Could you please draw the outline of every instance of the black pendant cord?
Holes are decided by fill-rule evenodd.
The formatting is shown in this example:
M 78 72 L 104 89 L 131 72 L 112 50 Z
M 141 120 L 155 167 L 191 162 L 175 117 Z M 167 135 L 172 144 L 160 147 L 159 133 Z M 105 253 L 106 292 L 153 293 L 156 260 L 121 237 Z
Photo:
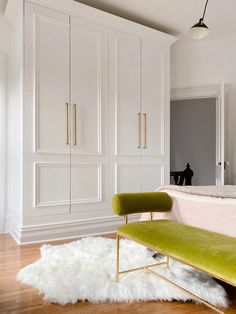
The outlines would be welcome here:
M 205 5 L 202 19 L 203 21 L 205 16 L 207 5 L 209 0 L 207 0 Z

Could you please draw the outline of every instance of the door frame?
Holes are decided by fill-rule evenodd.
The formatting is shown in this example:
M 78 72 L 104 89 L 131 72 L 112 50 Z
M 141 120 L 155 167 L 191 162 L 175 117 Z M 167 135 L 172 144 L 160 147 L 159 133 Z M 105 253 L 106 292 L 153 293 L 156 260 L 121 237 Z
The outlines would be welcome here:
M 1 84 L 0 101 L 0 141 L 1 145 L 0 150 L 0 184 L 1 188 L 0 193 L 0 234 L 5 232 L 6 228 L 7 218 L 8 214 L 6 210 L 6 144 L 7 146 L 6 139 L 7 132 L 6 129 L 7 125 L 5 121 L 6 119 L 7 97 L 7 77 L 8 63 L 7 56 L 4 52 L 0 52 L 0 80 Z
M 224 160 L 228 160 L 228 137 L 227 122 L 228 118 L 227 109 L 227 104 L 225 100 L 224 105 L 225 103 L 224 110 L 223 114 L 221 109 L 222 101 L 222 89 L 223 83 L 215 85 L 195 86 L 179 88 L 172 88 L 170 95 L 170 101 L 193 99 L 215 98 L 216 102 L 216 162 L 216 166 L 221 162 L 222 142 L 222 136 L 221 127 L 222 123 L 221 121 L 223 116 L 225 129 L 223 130 L 224 142 L 224 149 L 225 153 Z M 220 175 L 221 174 L 217 175 L 218 170 L 220 174 L 220 169 L 216 168 L 216 185 L 223 185 L 221 180 Z M 225 171 L 225 178 L 223 184 L 227 184 L 228 180 L 228 171 Z M 227 91 L 226 87 L 224 98 Z M 226 169 L 228 170 L 228 166 Z

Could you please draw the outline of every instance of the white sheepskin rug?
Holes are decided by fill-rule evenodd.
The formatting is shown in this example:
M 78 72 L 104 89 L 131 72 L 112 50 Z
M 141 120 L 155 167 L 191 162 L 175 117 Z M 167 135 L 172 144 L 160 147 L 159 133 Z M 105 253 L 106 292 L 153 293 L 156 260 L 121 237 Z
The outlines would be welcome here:
M 80 300 L 87 300 L 94 303 L 101 302 L 123 302 L 142 301 L 165 300 L 180 300 L 184 301 L 191 300 L 189 296 L 175 288 L 171 285 L 145 270 L 141 270 L 121 275 L 119 284 L 115 282 L 116 259 L 116 240 L 99 237 L 88 237 L 70 243 L 58 246 L 45 245 L 41 247 L 41 258 L 33 264 L 27 266 L 20 271 L 17 277 L 18 280 L 35 288 L 44 295 L 44 299 L 50 302 L 62 304 L 75 303 Z M 152 269 L 160 273 L 205 300 L 217 306 L 228 307 L 228 299 L 225 290 L 212 278 L 184 264 L 171 260 L 170 265 L 170 270 L 160 267 Z M 131 241 L 122 239 L 121 241 L 120 262 L 120 270 L 124 270 L 158 262 L 166 258 L 159 256 L 156 260 L 152 256 L 153 253 L 144 247 Z

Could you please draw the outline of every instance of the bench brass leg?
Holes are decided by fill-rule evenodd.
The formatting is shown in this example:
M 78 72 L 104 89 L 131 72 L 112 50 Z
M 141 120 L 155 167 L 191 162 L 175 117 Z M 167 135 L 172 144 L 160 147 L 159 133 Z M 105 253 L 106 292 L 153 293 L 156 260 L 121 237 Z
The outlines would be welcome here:
M 116 281 L 118 284 L 119 280 L 119 258 L 120 242 L 120 237 L 118 233 L 117 234 L 117 247 L 116 262 Z
M 183 292 L 187 294 L 193 299 L 200 303 L 205 305 L 218 313 L 222 314 L 226 314 L 227 313 L 223 311 L 214 306 L 206 301 L 195 295 L 189 291 L 175 283 L 158 273 L 150 269 L 151 267 L 155 267 L 165 265 L 169 268 L 170 268 L 170 260 L 169 256 L 167 256 L 167 260 L 163 262 L 155 264 L 149 265 L 144 266 L 136 268 L 123 271 L 120 272 L 119 258 L 120 254 L 120 236 L 117 232 L 117 237 L 116 264 L 116 281 L 118 284 L 119 280 L 119 276 L 123 274 L 135 271 L 140 270 L 140 269 L 148 271 L 153 274 L 162 279 L 170 284 L 171 284 Z
M 170 260 L 168 255 L 167 257 L 167 262 L 166 262 L 168 270 L 170 267 Z
M 193 294 L 189 291 L 180 286 L 163 276 L 148 268 L 146 268 L 146 270 L 167 282 L 189 295 L 191 298 L 205 305 L 215 311 L 221 314 L 225 314 L 226 313 L 222 311 L 211 304 L 207 302 L 199 297 Z
M 163 265 L 167 265 L 168 268 L 169 262 L 169 258 L 167 255 L 167 261 L 157 263 L 143 266 L 135 268 L 122 271 L 120 271 L 119 259 L 120 255 L 120 236 L 117 232 L 116 239 L 117 239 L 116 254 L 116 281 L 118 284 L 119 280 L 119 276 L 126 273 L 133 272 L 139 270 L 145 270 L 148 268 L 154 267 L 158 267 Z

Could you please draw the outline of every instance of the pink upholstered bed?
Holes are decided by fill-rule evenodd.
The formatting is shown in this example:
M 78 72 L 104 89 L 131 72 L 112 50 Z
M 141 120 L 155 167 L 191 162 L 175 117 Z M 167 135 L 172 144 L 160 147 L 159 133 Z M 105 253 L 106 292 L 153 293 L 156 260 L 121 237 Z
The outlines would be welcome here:
M 183 187 L 170 185 L 159 188 L 158 191 L 165 191 L 172 197 L 173 203 L 171 212 L 154 214 L 154 219 L 169 219 L 178 221 L 190 225 L 217 232 L 231 236 L 236 237 L 236 186 L 226 186 L 218 187 L 214 186 L 200 187 Z M 141 220 L 151 219 L 149 214 L 143 214 Z

